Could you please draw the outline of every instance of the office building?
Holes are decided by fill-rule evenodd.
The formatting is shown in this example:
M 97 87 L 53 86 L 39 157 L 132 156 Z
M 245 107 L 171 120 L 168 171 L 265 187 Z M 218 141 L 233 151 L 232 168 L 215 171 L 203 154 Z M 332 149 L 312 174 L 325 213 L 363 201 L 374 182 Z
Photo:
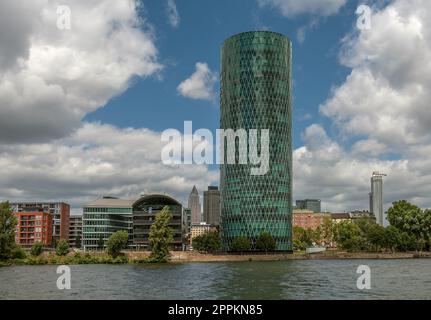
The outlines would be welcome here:
M 213 225 L 218 226 L 220 221 L 220 192 L 217 186 L 209 186 L 207 191 L 204 191 L 204 203 L 203 220 L 207 223 Z
M 154 223 L 156 214 L 162 210 L 165 206 L 169 207 L 172 217 L 169 225 L 173 231 L 173 240 L 171 243 L 171 248 L 175 250 L 183 250 L 182 224 L 183 208 L 180 202 L 169 196 L 158 194 L 151 194 L 149 195 L 145 195 L 133 203 L 133 243 L 136 248 L 146 250 L 150 249 L 149 237 L 150 227 Z
M 26 211 L 15 212 L 14 214 L 17 218 L 18 223 L 16 227 L 15 238 L 15 242 L 20 245 L 24 247 L 30 247 L 36 242 L 41 242 L 45 246 L 50 246 L 52 243 L 53 216 L 50 214 L 41 210 L 37 211 L 25 212 Z
M 200 197 L 197 189 L 194 185 L 193 188 L 189 196 L 188 203 L 188 208 L 191 210 L 192 224 L 197 224 L 201 222 L 202 221 L 201 212 L 201 208 Z
M 76 216 L 71 215 L 69 221 L 69 246 L 72 247 L 81 248 L 82 244 L 82 216 L 80 215 L 74 215 Z
M 69 228 L 70 206 L 69 204 L 62 202 L 18 202 L 14 203 L 10 203 L 11 207 L 14 212 L 23 212 L 42 211 L 51 214 L 53 218 L 52 239 L 53 244 L 57 243 L 61 239 L 68 241 L 69 235 Z
M 307 199 L 303 200 L 296 200 L 296 209 L 312 210 L 314 213 L 318 213 L 322 212 L 321 209 L 321 200 L 319 199 Z
M 385 215 L 383 209 L 383 176 L 386 176 L 386 174 L 382 174 L 378 172 L 373 172 L 371 179 L 370 207 L 370 212 L 372 212 L 376 218 L 377 223 L 382 226 L 386 226 L 387 224 Z
M 84 250 L 93 250 L 106 248 L 106 242 L 111 235 L 117 231 L 123 230 L 129 233 L 129 246 L 133 246 L 133 205 L 136 200 L 125 200 L 112 197 L 103 197 L 88 204 L 83 208 L 82 229 L 82 246 Z M 104 245 L 100 247 L 99 242 L 101 238 L 104 242 Z
M 229 38 L 223 43 L 221 53 L 221 93 L 220 97 L 221 109 L 221 129 L 245 130 L 250 134 L 250 129 L 256 129 L 260 136 L 262 130 L 269 130 L 269 155 L 263 155 L 265 161 L 268 160 L 268 173 L 261 175 L 251 175 L 251 169 L 258 167 L 249 161 L 245 164 L 238 164 L 239 152 L 235 156 L 235 164 L 221 164 L 220 168 L 221 234 L 224 250 L 230 251 L 231 242 L 238 236 L 248 237 L 252 244 L 252 250 L 256 249 L 256 239 L 263 232 L 268 232 L 276 239 L 276 251 L 292 251 L 292 142 L 291 135 L 292 121 L 291 98 L 291 41 L 282 34 L 266 31 L 255 31 L 237 34 Z

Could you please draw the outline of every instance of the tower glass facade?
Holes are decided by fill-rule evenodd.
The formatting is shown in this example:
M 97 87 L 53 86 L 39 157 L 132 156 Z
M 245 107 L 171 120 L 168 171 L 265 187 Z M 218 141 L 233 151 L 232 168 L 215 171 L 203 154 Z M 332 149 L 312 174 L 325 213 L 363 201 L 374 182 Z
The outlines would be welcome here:
M 276 240 L 276 249 L 280 251 L 292 251 L 292 193 L 291 96 L 291 41 L 282 34 L 265 31 L 239 33 L 227 39 L 222 45 L 221 70 L 221 129 L 245 130 L 254 129 L 269 129 L 269 171 L 264 175 L 251 175 L 250 169 L 257 166 L 250 164 L 222 164 L 220 184 L 221 190 L 221 233 L 224 249 L 229 251 L 232 241 L 239 236 L 245 236 L 249 238 L 254 249 L 256 240 L 261 232 L 269 232 Z

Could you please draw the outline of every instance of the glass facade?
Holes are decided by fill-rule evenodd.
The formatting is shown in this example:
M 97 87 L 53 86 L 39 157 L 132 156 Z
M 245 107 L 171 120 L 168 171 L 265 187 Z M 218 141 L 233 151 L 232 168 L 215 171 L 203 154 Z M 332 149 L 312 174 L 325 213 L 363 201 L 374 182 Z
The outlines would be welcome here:
M 98 242 L 101 235 L 105 243 L 106 247 L 106 242 L 110 236 L 117 231 L 122 230 L 129 232 L 129 245 L 133 245 L 133 234 L 132 207 L 123 208 L 121 207 L 112 207 L 108 208 L 104 207 L 84 207 L 82 223 L 82 245 L 85 250 L 98 249 Z
M 221 129 L 258 129 L 269 129 L 269 171 L 264 175 L 251 175 L 250 169 L 257 166 L 250 164 L 225 164 L 220 166 L 221 206 L 221 234 L 225 251 L 229 251 L 234 237 L 245 236 L 249 238 L 254 249 L 256 239 L 262 231 L 270 232 L 276 240 L 278 251 L 292 251 L 292 159 L 291 130 L 292 126 L 291 97 L 291 42 L 286 36 L 277 33 L 265 31 L 239 33 L 226 40 L 222 45 L 221 60 Z

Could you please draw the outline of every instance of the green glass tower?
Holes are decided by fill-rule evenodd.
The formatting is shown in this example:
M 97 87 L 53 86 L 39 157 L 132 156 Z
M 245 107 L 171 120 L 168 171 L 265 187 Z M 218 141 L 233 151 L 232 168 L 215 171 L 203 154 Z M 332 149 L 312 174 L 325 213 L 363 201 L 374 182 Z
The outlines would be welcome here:
M 250 164 L 221 164 L 220 169 L 221 207 L 221 233 L 224 249 L 231 252 L 231 243 L 236 237 L 245 236 L 251 241 L 252 249 L 256 249 L 256 239 L 263 232 L 268 232 L 276 239 L 276 251 L 292 251 L 292 145 L 291 133 L 292 123 L 291 100 L 291 41 L 282 34 L 266 31 L 255 31 L 237 34 L 229 38 L 223 43 L 221 53 L 221 129 L 245 130 L 256 129 L 269 129 L 269 171 L 264 175 L 251 175 L 250 168 L 257 166 Z

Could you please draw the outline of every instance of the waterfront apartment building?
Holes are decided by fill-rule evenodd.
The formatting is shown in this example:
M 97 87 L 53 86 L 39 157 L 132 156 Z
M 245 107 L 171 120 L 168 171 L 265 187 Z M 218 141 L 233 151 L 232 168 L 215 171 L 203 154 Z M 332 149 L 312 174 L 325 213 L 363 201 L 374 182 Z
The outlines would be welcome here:
M 189 196 L 188 203 L 188 207 L 191 211 L 192 222 L 193 224 L 197 224 L 201 222 L 202 221 L 201 212 L 201 208 L 200 197 L 197 189 L 194 185 L 193 188 Z
M 69 246 L 72 247 L 80 248 L 82 245 L 82 216 L 80 215 L 74 215 L 76 216 L 71 215 L 69 221 L 70 221 L 69 226 Z
M 203 221 L 211 225 L 219 226 L 220 220 L 220 192 L 217 186 L 209 186 L 207 191 L 204 191 L 204 204 L 203 217 Z
M 300 227 L 304 229 L 310 229 L 315 230 L 319 227 L 322 227 L 326 219 L 331 219 L 331 214 L 325 213 L 315 213 L 311 210 L 299 209 L 295 209 L 297 210 L 293 210 L 293 227 Z
M 112 197 L 103 197 L 88 204 L 83 208 L 82 229 L 82 246 L 84 250 L 94 250 L 106 248 L 106 242 L 111 235 L 117 231 L 124 230 L 129 234 L 129 246 L 133 246 L 133 204 L 136 200 L 125 200 Z M 98 246 L 100 239 L 103 239 L 104 243 L 103 247 Z
M 61 239 L 68 241 L 69 235 L 69 228 L 70 206 L 69 204 L 62 202 L 16 202 L 9 204 L 14 212 L 31 212 L 35 211 L 38 212 L 42 211 L 51 215 L 53 219 L 52 235 L 52 239 L 54 244 L 58 242 Z
M 251 169 L 259 166 L 251 163 L 238 164 L 239 152 L 235 157 L 235 164 L 226 164 L 226 158 L 220 166 L 220 189 L 221 217 L 220 228 L 224 251 L 229 251 L 233 240 L 239 236 L 248 237 L 252 244 L 252 250 L 256 249 L 256 239 L 263 232 L 268 232 L 276 239 L 276 251 L 292 251 L 292 116 L 291 102 L 292 98 L 291 73 L 291 41 L 284 35 L 268 31 L 253 31 L 238 34 L 229 38 L 223 43 L 221 51 L 220 103 L 221 111 L 221 129 L 246 130 L 248 134 L 253 129 L 257 130 L 259 142 L 262 130 L 269 129 L 269 154 L 263 155 L 263 159 L 268 161 L 268 172 L 263 175 L 251 175 Z M 227 147 L 224 138 L 224 152 Z
M 147 250 L 150 249 L 149 234 L 151 226 L 154 222 L 156 216 L 166 205 L 170 210 L 172 217 L 169 226 L 173 231 L 173 240 L 170 245 L 173 250 L 183 250 L 183 225 L 182 221 L 183 215 L 183 209 L 182 204 L 170 196 L 159 194 L 150 194 L 143 196 L 134 202 L 132 206 L 133 210 L 133 243 L 135 248 Z
M 321 200 L 319 199 L 306 199 L 302 200 L 296 200 L 296 209 L 301 209 L 314 211 L 312 212 L 317 213 L 323 212 L 321 210 Z
M 15 242 L 20 245 L 24 247 L 30 247 L 36 242 L 41 242 L 45 246 L 51 246 L 52 240 L 53 216 L 47 212 L 41 211 L 32 211 L 30 212 L 21 211 L 13 213 L 17 218 L 17 223 L 15 235 Z

